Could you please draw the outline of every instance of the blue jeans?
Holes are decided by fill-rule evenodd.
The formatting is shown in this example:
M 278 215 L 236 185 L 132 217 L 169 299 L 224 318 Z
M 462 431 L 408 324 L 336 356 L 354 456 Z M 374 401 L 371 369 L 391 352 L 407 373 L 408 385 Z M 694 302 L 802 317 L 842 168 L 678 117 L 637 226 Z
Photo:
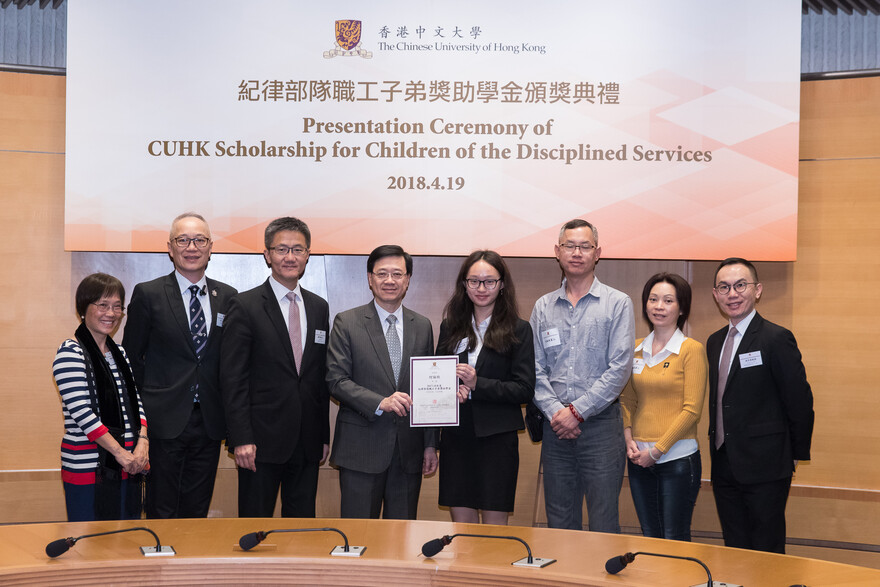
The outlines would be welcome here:
M 95 502 L 96 488 L 94 484 L 80 485 L 68 483 L 63 483 L 68 522 L 91 521 L 96 521 Z M 126 502 L 128 479 L 121 480 L 119 516 L 115 519 L 137 519 L 126 516 Z
M 582 505 L 585 496 L 587 505 L 589 530 L 598 532 L 619 533 L 619 498 L 624 472 L 625 450 L 622 421 L 619 404 L 615 402 L 603 411 L 580 424 L 581 436 L 572 440 L 560 440 L 553 431 L 548 420 L 544 422 L 542 453 L 546 513 L 549 528 L 583 529 L 582 516 Z
M 691 541 L 690 529 L 693 512 L 700 487 L 702 469 L 700 451 L 685 457 L 645 468 L 628 461 L 628 471 L 632 497 L 644 536 L 686 541 Z

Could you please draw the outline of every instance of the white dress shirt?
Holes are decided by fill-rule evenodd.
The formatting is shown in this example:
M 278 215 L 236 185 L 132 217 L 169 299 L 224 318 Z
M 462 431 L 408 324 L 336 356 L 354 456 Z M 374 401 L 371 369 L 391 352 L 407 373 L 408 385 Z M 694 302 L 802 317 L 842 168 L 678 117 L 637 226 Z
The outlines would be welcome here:
M 393 315 L 397 317 L 395 325 L 399 339 L 401 342 L 401 347 L 403 350 L 403 321 L 402 304 L 393 312 L 389 312 L 383 308 L 374 300 L 374 305 L 377 311 L 381 327 L 383 334 L 387 332 L 388 326 L 387 320 L 388 316 Z M 375 413 L 376 415 L 380 415 L 384 412 L 377 406 Z
M 300 316 L 301 337 L 302 349 L 305 349 L 307 337 L 307 319 L 303 301 L 302 292 L 299 284 L 292 290 L 281 284 L 270 275 L 269 282 L 274 295 L 279 304 L 287 329 L 289 330 L 289 317 L 290 301 L 286 295 L 291 291 L 295 292 L 298 302 L 298 308 Z
M 203 310 L 205 318 L 206 334 L 210 334 L 212 323 L 211 302 L 210 300 L 211 296 L 207 289 L 206 277 L 203 274 L 199 281 L 195 283 L 191 282 L 177 271 L 174 272 L 175 276 L 181 292 L 181 296 L 184 302 L 184 316 L 188 325 L 190 322 L 189 309 L 192 295 L 189 289 L 191 286 L 196 285 L 200 291 L 198 298 Z M 207 293 L 204 295 L 200 294 L 203 291 Z
M 734 360 L 735 354 L 744 335 L 747 330 L 750 323 L 756 314 L 756 309 L 753 309 L 748 316 L 747 316 L 736 325 L 730 324 L 729 326 L 737 331 L 733 339 L 733 347 L 730 356 L 731 358 L 729 368 L 734 364 Z M 719 368 L 720 370 L 721 359 L 724 355 L 724 348 L 727 343 L 727 337 L 725 337 L 725 341 L 722 347 L 719 359 Z

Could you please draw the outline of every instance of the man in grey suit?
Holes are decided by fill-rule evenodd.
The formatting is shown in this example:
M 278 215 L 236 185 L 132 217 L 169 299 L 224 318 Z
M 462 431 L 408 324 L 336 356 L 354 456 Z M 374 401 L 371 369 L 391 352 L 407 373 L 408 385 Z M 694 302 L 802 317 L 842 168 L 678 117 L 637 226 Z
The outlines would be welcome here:
M 415 519 L 422 476 L 434 473 L 437 469 L 436 428 L 410 428 L 408 414 L 412 404 L 409 392 L 409 359 L 414 356 L 430 356 L 433 350 L 432 325 L 428 319 L 402 306 L 412 272 L 412 258 L 399 245 L 383 245 L 373 250 L 367 261 L 368 282 L 374 298 L 371 303 L 337 314 L 329 341 L 327 359 L 327 380 L 331 395 L 340 402 L 330 462 L 339 468 L 341 495 L 341 517 L 346 518 L 379 518 L 380 512 L 385 519 Z

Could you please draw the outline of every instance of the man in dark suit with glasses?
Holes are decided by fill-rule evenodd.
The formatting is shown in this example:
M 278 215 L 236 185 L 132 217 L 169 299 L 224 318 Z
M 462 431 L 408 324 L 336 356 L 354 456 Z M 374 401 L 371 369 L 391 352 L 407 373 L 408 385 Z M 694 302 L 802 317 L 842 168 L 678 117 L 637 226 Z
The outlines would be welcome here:
M 709 430 L 713 491 L 726 546 L 781 553 L 785 552 L 785 508 L 793 474 L 799 460 L 809 460 L 814 417 L 812 394 L 795 338 L 790 331 L 765 319 L 754 309 L 764 290 L 754 265 L 743 258 L 728 258 L 721 262 L 715 274 L 713 293 L 716 303 L 729 320 L 728 325 L 710 336 L 706 346 L 709 364 Z
M 129 306 L 123 340 L 150 424 L 149 431 L 151 471 L 147 478 L 145 507 L 148 518 L 194 518 L 208 516 L 218 464 L 221 440 L 225 437 L 226 429 L 218 382 L 220 341 L 227 304 L 237 290 L 225 284 L 204 276 L 213 249 L 210 230 L 203 216 L 188 211 L 173 220 L 167 249 L 175 268 L 171 274 L 135 286 Z
M 238 295 L 231 301 L 221 354 L 221 386 L 229 430 L 228 445 L 233 452 L 238 471 L 238 504 L 240 517 L 272 517 L 280 489 L 282 517 L 315 517 L 319 465 L 326 459 L 329 447 L 329 397 L 325 381 L 327 337 L 329 328 L 329 307 L 324 299 L 302 287 L 299 282 L 309 261 L 311 235 L 307 225 L 297 218 L 285 217 L 272 220 L 265 229 L 263 256 L 272 273 L 262 285 Z

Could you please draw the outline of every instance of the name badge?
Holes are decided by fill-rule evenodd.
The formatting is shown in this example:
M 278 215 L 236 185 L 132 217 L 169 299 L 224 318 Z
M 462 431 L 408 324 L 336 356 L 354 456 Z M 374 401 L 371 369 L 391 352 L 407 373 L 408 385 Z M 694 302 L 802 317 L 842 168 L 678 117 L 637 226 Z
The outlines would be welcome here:
M 317 330 L 316 328 L 315 334 L 315 338 L 314 340 L 315 344 L 326 344 L 326 331 L 322 330 Z
M 456 348 L 454 354 L 459 354 L 465 351 L 468 345 L 468 338 L 463 338 L 459 343 Z
M 746 368 L 763 365 L 760 351 L 753 351 L 755 352 L 745 353 L 739 355 L 740 363 L 741 368 L 745 369 Z
M 222 327 L 225 319 L 225 314 L 221 313 L 218 313 L 216 319 L 216 326 L 218 327 Z
M 632 373 L 636 375 L 641 374 L 645 366 L 644 358 L 634 358 L 632 366 Z
M 542 342 L 544 347 L 552 347 L 561 345 L 561 340 L 558 328 L 553 328 L 541 331 Z

